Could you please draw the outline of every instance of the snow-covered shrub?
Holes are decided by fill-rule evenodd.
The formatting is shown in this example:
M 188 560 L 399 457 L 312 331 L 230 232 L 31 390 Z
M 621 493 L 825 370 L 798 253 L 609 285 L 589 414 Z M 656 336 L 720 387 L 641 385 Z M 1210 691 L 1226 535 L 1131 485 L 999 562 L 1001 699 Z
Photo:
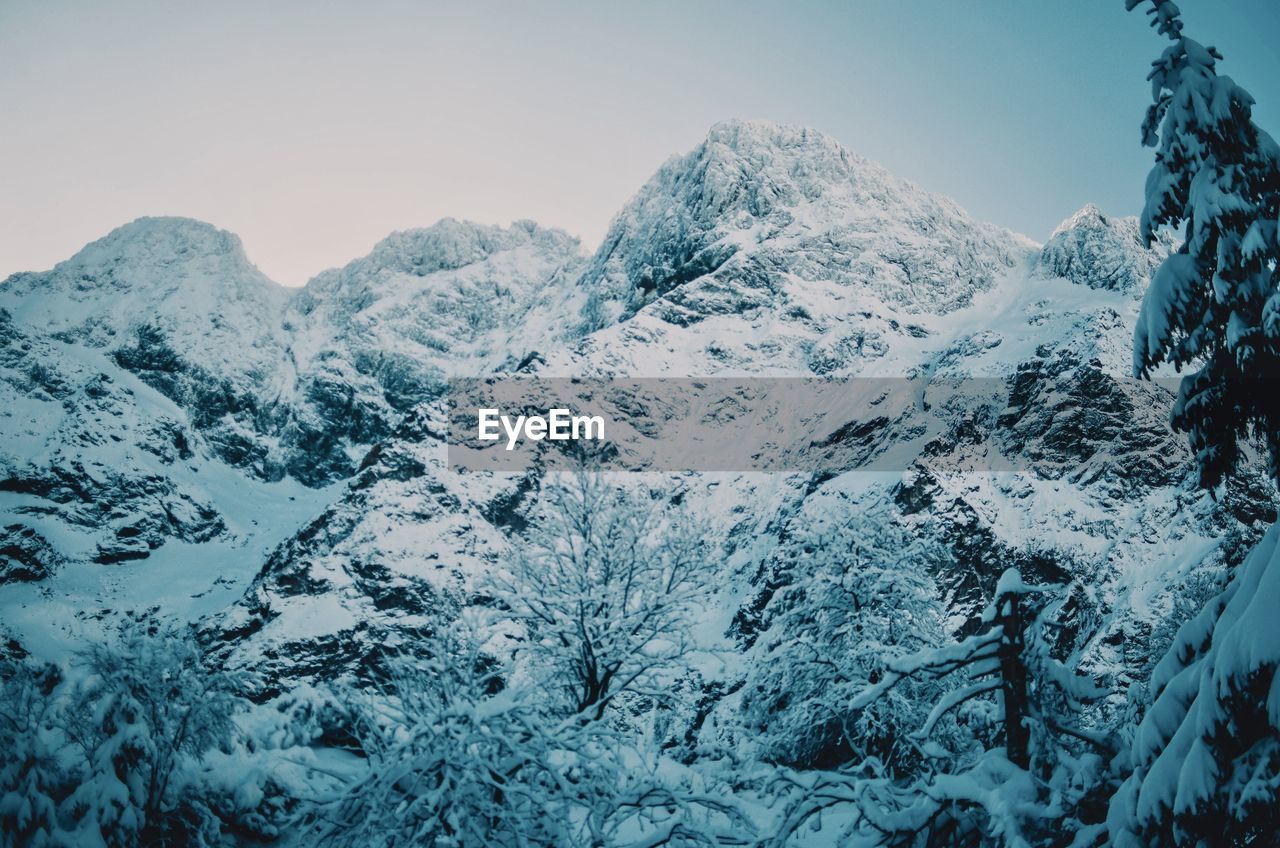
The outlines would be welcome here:
M 359 751 L 359 742 L 356 724 L 362 719 L 358 710 L 353 704 L 350 693 L 340 686 L 336 688 L 299 682 L 271 702 L 273 721 L 264 723 L 260 718 L 255 732 L 267 738 L 253 740 L 255 744 L 277 749 L 311 747 L 331 748 Z
M 352 727 L 357 718 L 351 692 L 301 684 L 266 704 L 248 706 L 235 716 L 236 730 L 230 743 L 205 752 L 197 764 L 189 762 L 178 814 L 219 825 L 219 832 L 205 841 L 230 844 L 267 843 L 289 833 L 300 813 L 321 798 L 329 798 L 362 770 L 363 759 Z
M 368 772 L 317 813 L 316 828 L 326 841 L 338 845 L 367 846 L 427 845 L 438 846 L 567 844 L 592 804 L 591 769 L 571 782 L 569 763 L 556 762 L 553 731 L 531 701 L 506 688 L 491 663 L 471 640 L 437 639 L 431 659 L 401 660 L 383 687 L 363 697 L 359 740 L 369 760 Z
M 209 666 L 186 628 L 166 627 L 151 621 L 129 621 L 116 636 L 86 648 L 63 670 L 21 662 L 4 668 L 0 699 L 0 731 L 7 742 L 0 752 L 0 844 L 41 845 L 224 845 L 228 829 L 241 829 L 240 816 L 252 805 L 237 805 L 232 780 L 213 781 L 204 761 L 213 751 L 233 752 L 234 717 L 243 703 L 235 694 L 238 680 Z
M 741 840 L 750 834 L 750 824 L 731 802 L 701 786 L 660 777 L 625 730 L 556 705 L 537 684 L 510 685 L 509 670 L 481 649 L 470 628 L 461 626 L 430 641 L 427 660 L 417 656 L 393 662 L 391 678 L 361 699 L 360 743 L 368 758 L 368 769 L 334 800 L 314 805 L 308 818 L 313 832 L 327 844 L 342 846 L 476 846 L 548 848 L 619 845 L 719 845 L 718 838 L 731 833 Z
M 1029 586 L 1011 568 L 1000 580 L 993 604 L 984 612 L 982 630 L 960 642 L 890 660 L 885 677 L 852 700 L 849 709 L 863 709 L 911 678 L 942 678 L 963 673 L 963 684 L 945 689 L 914 736 L 922 754 L 937 757 L 930 771 L 914 780 L 903 781 L 871 758 L 849 771 L 783 775 L 796 797 L 782 815 L 774 841 L 782 846 L 807 827 L 819 826 L 825 810 L 839 809 L 848 820 L 842 836 L 874 845 L 920 848 L 955 845 L 1068 846 L 1075 848 L 1096 844 L 1105 834 L 1105 799 L 1114 783 L 1107 768 L 1116 751 L 1110 735 L 1085 729 L 1078 720 L 1083 703 L 1105 694 L 1093 682 L 1073 671 L 1074 653 L 1060 659 L 1057 634 L 1066 594 L 1049 587 Z M 968 711 L 970 719 L 987 716 L 998 726 L 997 746 L 976 745 L 972 754 L 953 758 L 932 737 L 943 718 L 955 711 Z
M 153 844 L 190 844 L 216 841 L 222 825 L 199 798 L 198 763 L 207 752 L 230 745 L 234 728 L 233 716 L 243 703 L 236 695 L 237 681 L 233 676 L 207 665 L 201 650 L 188 630 L 144 621 L 126 623 L 116 638 L 85 648 L 75 665 L 80 673 L 70 690 L 62 729 L 82 759 L 78 784 L 63 805 L 77 835 L 118 846 L 144 841 Z
M 23 661 L 0 665 L 0 765 L 0 845 L 57 845 L 60 841 L 57 811 L 58 801 L 67 793 L 68 771 L 58 758 L 60 743 L 57 727 L 57 702 L 53 696 L 61 678 L 56 668 Z
M 892 773 L 911 770 L 920 757 L 909 733 L 921 725 L 939 688 L 936 681 L 910 679 L 860 710 L 850 708 L 858 695 L 885 675 L 889 661 L 944 642 L 940 603 L 931 574 L 947 554 L 909 531 L 888 509 L 817 521 L 812 530 L 788 546 L 778 569 L 788 582 L 774 593 L 763 613 L 764 631 L 755 644 L 755 657 L 742 690 L 742 722 L 750 738 L 757 741 L 767 759 L 796 767 L 829 767 L 876 757 Z

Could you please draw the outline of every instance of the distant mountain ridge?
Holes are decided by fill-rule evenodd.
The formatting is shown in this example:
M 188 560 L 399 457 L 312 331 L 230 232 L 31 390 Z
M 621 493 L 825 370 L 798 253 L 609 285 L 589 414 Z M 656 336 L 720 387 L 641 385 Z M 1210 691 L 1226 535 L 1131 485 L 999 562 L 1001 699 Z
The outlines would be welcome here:
M 267 696 L 298 681 L 357 677 L 372 659 L 476 601 L 471 586 L 508 553 L 539 497 L 540 476 L 452 474 L 445 464 L 440 395 L 449 376 L 516 372 L 546 376 L 985 376 L 1007 381 L 1005 406 L 984 411 L 997 437 L 961 417 L 901 475 L 635 475 L 624 484 L 702 515 L 714 529 L 718 595 L 707 615 L 707 650 L 742 657 L 715 679 L 697 680 L 732 710 L 744 663 L 767 662 L 768 599 L 786 580 L 796 541 L 817 511 L 882 508 L 952 552 L 953 569 L 937 575 L 957 629 L 965 625 L 1007 565 L 1088 585 L 1088 662 L 1103 665 L 1141 649 L 1186 584 L 1221 571 L 1275 515 L 1275 500 L 1252 469 L 1236 477 L 1218 501 L 1195 490 L 1183 438 L 1168 431 L 1165 390 L 1124 381 L 1138 299 L 1169 244 L 1142 247 L 1133 220 L 1109 218 L 1090 206 L 1066 221 L 1044 246 L 971 218 L 953 203 L 897 179 L 816 131 L 756 121 L 717 124 L 696 149 L 663 165 L 616 217 L 600 249 L 588 257 L 573 236 L 524 221 L 502 228 L 449 220 L 387 237 L 367 255 L 288 291 L 258 273 L 231 234 L 186 219 L 143 219 L 120 228 L 47 273 L 15 275 L 0 285 L 0 528 L 0 607 L 17 643 L 46 654 L 123 610 L 154 608 L 200 622 L 205 639 L 230 664 L 264 672 Z M 1015 453 L 1039 474 L 977 477 L 957 471 L 965 454 L 991 450 Z

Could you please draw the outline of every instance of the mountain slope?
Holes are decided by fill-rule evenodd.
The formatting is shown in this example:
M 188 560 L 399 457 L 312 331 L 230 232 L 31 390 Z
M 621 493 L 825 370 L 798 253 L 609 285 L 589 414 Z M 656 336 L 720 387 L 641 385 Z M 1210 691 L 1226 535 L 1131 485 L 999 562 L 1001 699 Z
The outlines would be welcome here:
M 5 514 L 0 581 L 43 579 L 68 562 L 106 565 L 146 559 L 172 540 L 196 545 L 245 536 L 230 527 L 227 516 L 238 511 L 234 488 L 291 479 L 318 490 L 352 475 L 375 441 L 388 437 L 412 405 L 440 392 L 443 375 L 477 369 L 539 333 L 526 319 L 580 263 L 578 242 L 562 233 L 523 223 L 508 229 L 445 221 L 433 228 L 397 234 L 345 269 L 323 273 L 307 289 L 291 291 L 272 283 L 247 261 L 236 236 L 189 219 L 157 218 L 124 225 L 46 273 L 18 274 L 0 284 L 0 367 L 5 440 L 0 447 L 0 508 Z M 211 476 L 230 485 L 214 497 L 203 481 Z M 452 338 L 468 353 L 449 352 Z
M 723 559 L 708 649 L 753 651 L 757 635 L 770 625 L 763 610 L 784 575 L 778 565 L 814 512 L 889 507 L 918 534 L 937 539 L 953 556 L 953 568 L 938 577 L 959 627 L 984 604 L 998 574 L 1013 563 L 1045 578 L 1080 580 L 1098 587 L 1089 600 L 1091 662 L 1113 664 L 1116 634 L 1149 632 L 1171 610 L 1173 585 L 1216 573 L 1275 512 L 1261 479 L 1246 474 L 1220 503 L 1194 491 L 1183 440 L 1167 427 L 1168 389 L 1128 382 L 1129 332 L 1142 290 L 1161 252 L 1142 249 L 1129 219 L 1112 220 L 1088 209 L 1066 221 L 1046 248 L 969 223 L 959 212 L 937 232 L 979 231 L 972 255 L 987 257 L 993 276 L 955 299 L 920 311 L 903 279 L 892 290 L 874 270 L 833 280 L 766 239 L 763 243 L 782 283 L 764 299 L 751 276 L 675 262 L 681 281 L 619 310 L 612 321 L 576 341 L 570 338 L 520 370 L 537 376 L 674 375 L 987 377 L 1004 384 L 1002 404 L 990 410 L 989 430 L 975 444 L 968 418 L 941 416 L 947 431 L 903 474 L 773 475 L 637 475 L 623 480 L 639 491 L 657 492 L 708 518 Z M 426 606 L 450 616 L 520 530 L 538 497 L 538 475 L 460 475 L 448 471 L 436 411 L 423 407 L 414 428 L 386 441 L 340 502 L 271 559 L 242 605 L 212 626 L 233 662 L 288 668 L 290 651 L 312 657 L 322 643 L 341 643 L 349 665 L 324 668 L 322 677 L 343 676 L 388 640 L 408 644 Z M 700 236 L 678 227 L 636 239 L 642 257 L 623 257 L 624 239 L 606 242 L 576 285 L 598 285 L 601 267 L 612 267 L 623 292 L 655 266 L 653 256 L 697 256 Z M 780 129 L 783 144 L 758 160 L 766 170 L 812 175 L 829 154 L 826 141 L 793 149 Z M 296 606 L 299 592 L 345 610 L 307 641 L 288 620 L 318 623 Z M 669 164 L 617 220 L 669 222 L 648 199 L 672 183 Z M 964 474 L 966 457 L 997 449 L 1035 474 Z M 922 197 L 898 195 L 904 210 L 876 209 L 882 232 L 909 229 Z M 1098 272 L 1133 285 L 1097 285 L 1080 273 L 1058 273 L 1068 245 L 1076 252 L 1069 269 L 1085 269 L 1100 254 L 1116 260 Z M 686 292 L 713 286 L 724 308 L 688 323 Z M 952 250 L 949 237 L 919 245 L 923 258 Z M 385 585 L 366 582 L 371 566 L 390 569 Z M 761 257 L 735 252 L 730 268 L 748 267 Z M 736 170 L 746 186 L 770 179 Z M 400 594 L 379 591 L 377 585 L 416 587 Z M 258 631 L 279 620 L 278 635 Z
M 1010 563 L 1040 576 L 1080 581 L 1080 642 L 1091 664 L 1119 668 L 1119 655 L 1146 650 L 1185 585 L 1215 579 L 1276 510 L 1253 471 L 1235 477 L 1218 502 L 1194 490 L 1183 440 L 1167 429 L 1168 390 L 1126 381 L 1131 329 L 1141 293 L 1167 243 L 1150 252 L 1137 243 L 1133 222 L 1086 209 L 1064 223 L 1045 246 L 971 219 L 955 205 L 896 179 L 814 131 L 755 122 L 717 124 L 703 144 L 663 166 L 618 216 L 599 252 L 585 259 L 575 239 L 529 223 L 499 229 L 451 221 L 391 236 L 366 256 L 283 296 L 237 258 L 238 244 L 190 222 L 144 223 L 46 275 L 19 275 L 0 286 L 6 316 L 2 387 L 16 412 L 7 418 L 0 501 L 7 522 L 0 599 L 21 639 L 31 640 L 42 590 L 94 611 L 117 608 L 123 592 L 202 621 L 202 634 L 228 664 L 263 671 L 265 697 L 303 680 L 359 680 L 387 649 L 411 648 L 417 636 L 476 602 L 478 582 L 505 557 L 539 503 L 540 475 L 455 474 L 446 465 L 441 394 L 444 378 L 474 374 L 844 377 L 989 378 L 1000 393 L 977 411 L 909 407 L 895 432 L 879 423 L 866 432 L 888 439 L 925 421 L 935 429 L 902 471 L 891 473 L 630 475 L 621 484 L 707 519 L 718 595 L 698 629 L 699 645 L 721 661 L 695 684 L 717 693 L 707 730 L 749 745 L 733 717 L 752 664 L 768 663 L 769 599 L 786 581 L 796 547 L 817 515 L 882 508 L 918 535 L 943 545 L 951 563 L 936 574 L 955 629 L 964 629 Z M 132 574 L 219 585 L 194 601 L 147 593 Z M 974 475 L 961 469 L 991 451 L 1011 458 L 1030 472 Z M 182 290 L 216 277 L 224 282 L 199 289 L 208 314 L 183 311 Z M 121 571 L 108 592 L 88 584 L 109 560 Z M 108 470 L 120 476 L 78 491 L 58 487 Z
M 893 347 L 928 333 L 921 325 L 966 305 L 1032 256 L 1036 246 L 1025 238 L 973 220 L 951 201 L 925 192 L 849 152 L 824 134 L 760 121 L 717 124 L 695 150 L 664 165 L 621 212 L 577 285 L 588 293 L 583 325 L 599 330 L 580 351 L 584 361 L 625 374 L 758 373 L 763 363 L 773 363 L 781 373 L 825 375 L 858 373 Z M 639 360 L 626 358 L 633 348 L 660 354 Z M 905 373 L 895 364 L 884 373 Z

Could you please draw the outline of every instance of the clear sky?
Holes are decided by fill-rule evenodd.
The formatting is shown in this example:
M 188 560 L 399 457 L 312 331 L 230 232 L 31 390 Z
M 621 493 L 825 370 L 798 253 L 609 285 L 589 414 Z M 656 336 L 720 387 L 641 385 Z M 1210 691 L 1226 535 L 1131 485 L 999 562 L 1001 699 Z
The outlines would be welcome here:
M 1136 213 L 1151 153 L 1139 145 L 1137 127 L 1150 93 L 1144 74 L 1164 45 L 1139 13 L 1125 14 L 1122 0 L 866 0 L 845 2 L 725 0 L 617 2 L 271 2 L 163 3 L 0 0 L 0 279 L 17 270 L 44 270 L 114 227 L 142 215 L 187 215 L 239 233 L 251 258 L 270 276 L 290 286 L 364 253 L 389 231 L 430 224 L 444 215 L 503 224 L 522 217 L 565 228 L 594 247 L 614 214 L 667 157 L 696 146 L 712 123 L 728 117 L 765 118 L 812 126 L 928 189 L 950 195 L 975 215 L 1043 240 L 1059 221 L 1089 201 L 1112 214 Z M 1181 0 L 1188 34 L 1223 50 L 1225 71 L 1255 94 L 1259 124 L 1280 136 L 1280 3 L 1275 0 Z

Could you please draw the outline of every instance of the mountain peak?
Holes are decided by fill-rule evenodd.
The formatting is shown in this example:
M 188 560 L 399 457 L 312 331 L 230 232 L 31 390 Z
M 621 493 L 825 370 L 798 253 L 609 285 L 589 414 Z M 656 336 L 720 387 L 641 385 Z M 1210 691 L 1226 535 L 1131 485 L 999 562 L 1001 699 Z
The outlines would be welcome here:
M 653 178 L 659 182 L 665 176 L 676 182 L 692 180 L 706 187 L 707 209 L 714 211 L 743 207 L 755 218 L 779 205 L 790 207 L 816 202 L 867 204 L 891 189 L 890 193 L 919 191 L 915 187 L 890 175 L 886 170 L 848 151 L 830 136 L 810 128 L 762 120 L 731 120 L 713 124 L 703 142 L 687 155 L 673 160 Z
M 55 271 L 60 269 L 71 270 L 96 266 L 105 268 L 127 265 L 134 267 L 168 267 L 189 262 L 214 260 L 256 271 L 248 259 L 238 236 L 206 222 L 190 218 L 164 216 L 160 217 L 142 217 L 114 229 L 104 236 L 87 245 L 69 259 L 55 267 Z
M 343 269 L 384 269 L 392 272 L 423 276 L 440 271 L 453 270 L 484 261 L 497 253 L 532 243 L 539 244 L 558 251 L 576 252 L 577 240 L 560 230 L 541 227 L 533 221 L 521 220 L 508 227 L 489 225 L 447 217 L 428 227 L 397 231 L 378 242 L 367 256 L 355 260 Z
M 1087 203 L 1086 205 L 1063 221 L 1054 231 L 1051 237 L 1069 231 L 1095 227 L 1108 227 L 1112 226 L 1110 219 L 1093 203 Z
M 742 153 L 766 148 L 782 151 L 787 150 L 832 154 L 866 163 L 866 161 L 851 154 L 831 136 L 812 128 L 761 119 L 732 119 L 715 123 L 709 130 L 704 143 L 708 145 L 721 145 Z
M 181 291 L 186 296 L 219 300 L 251 298 L 283 301 L 283 288 L 266 277 L 249 260 L 237 235 L 202 221 L 181 217 L 143 217 L 113 229 L 49 271 L 17 274 L 0 284 L 0 300 L 21 300 L 38 290 L 40 301 L 89 304 L 106 298 L 116 302 L 127 293 L 147 309 Z M 194 301 L 187 308 L 199 308 Z
M 1107 217 L 1095 204 L 1087 204 L 1057 227 L 1042 249 L 1036 264 L 1038 275 L 1045 277 L 1060 277 L 1091 288 L 1127 292 L 1138 292 L 1144 290 L 1152 272 L 1173 246 L 1173 238 L 1163 234 L 1150 251 L 1141 241 L 1137 217 Z
M 570 279 L 583 260 L 580 241 L 563 231 L 523 220 L 506 227 L 445 218 L 428 227 L 395 232 L 377 243 L 368 255 L 317 275 L 292 297 L 285 319 L 286 326 L 297 333 L 292 349 L 303 368 L 329 368 L 330 352 L 339 339 L 360 358 L 369 349 L 368 362 L 385 362 L 387 349 L 408 363 L 405 368 L 421 374 L 411 381 L 398 377 L 401 385 L 427 386 L 445 363 L 470 361 L 469 356 L 483 357 L 502 345 L 498 339 L 521 325 L 524 313 L 554 280 Z M 351 368 L 356 372 L 369 367 L 363 358 Z
M 177 217 L 143 217 L 113 230 L 46 272 L 17 274 L 0 285 L 0 305 L 8 310 L 19 325 L 63 335 L 95 346 L 114 347 L 127 343 L 143 325 L 162 328 L 165 334 L 189 350 L 208 350 L 210 359 L 224 358 L 249 340 L 268 337 L 284 306 L 286 290 L 266 277 L 248 259 L 238 236 L 199 220 Z
M 1033 247 L 1026 238 L 973 220 L 951 200 L 929 193 L 845 149 L 831 137 L 812 129 L 763 120 L 718 122 L 691 153 L 667 161 L 615 219 L 582 284 L 591 293 L 590 316 L 628 317 L 654 300 L 703 277 L 740 278 L 748 288 L 778 292 L 786 272 L 799 279 L 836 282 L 915 311 L 944 311 L 967 302 L 974 292 L 983 289 Z
M 395 232 L 377 244 L 361 262 L 387 269 L 420 277 L 443 270 L 453 270 L 489 259 L 494 254 L 536 241 L 571 242 L 569 234 L 542 228 L 537 224 L 523 220 L 509 227 L 471 222 L 454 218 L 443 218 L 428 227 Z

